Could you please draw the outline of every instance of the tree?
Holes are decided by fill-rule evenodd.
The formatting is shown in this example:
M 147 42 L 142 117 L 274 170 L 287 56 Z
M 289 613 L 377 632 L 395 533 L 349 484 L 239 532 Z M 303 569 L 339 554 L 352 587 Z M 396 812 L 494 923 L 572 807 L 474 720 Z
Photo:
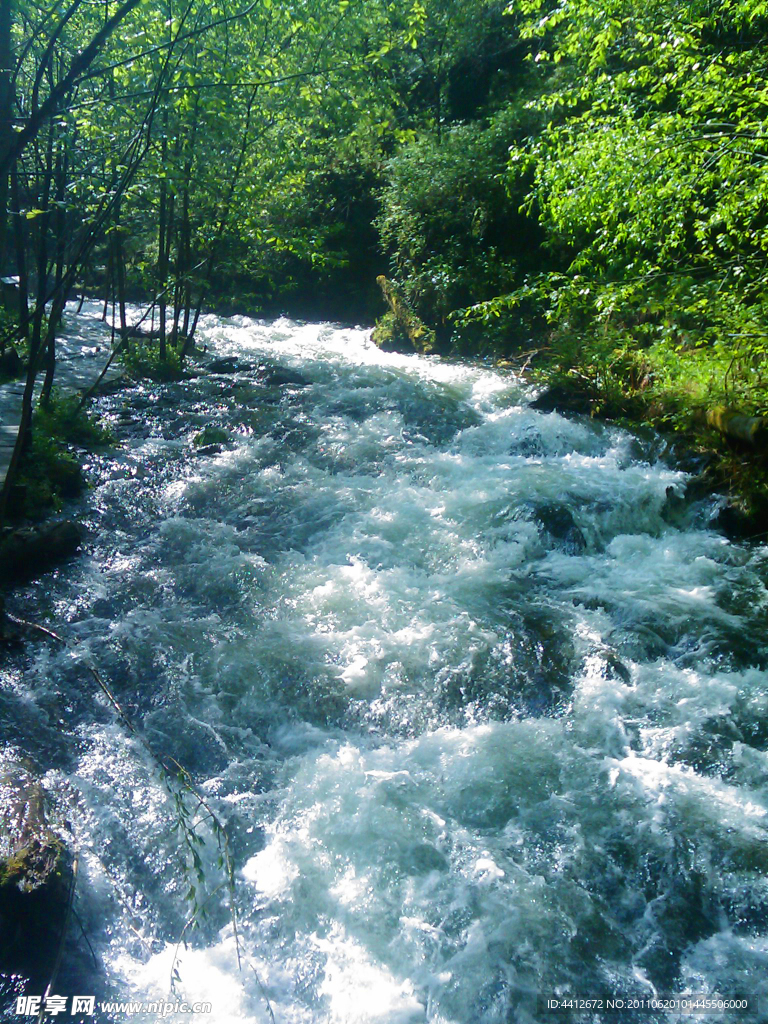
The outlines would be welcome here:
M 538 211 L 554 258 L 548 272 L 525 287 L 476 310 L 487 317 L 537 291 L 550 321 L 564 332 L 602 332 L 604 337 L 631 334 L 634 344 L 670 354 L 695 342 L 706 349 L 701 358 L 717 375 L 737 361 L 743 362 L 744 400 L 764 404 L 765 309 L 768 298 L 768 138 L 764 130 L 768 105 L 763 76 L 766 61 L 765 12 L 754 0 L 693 4 L 670 0 L 649 4 L 571 0 L 555 7 L 539 0 L 524 0 L 514 10 L 528 19 L 524 32 L 539 47 L 534 59 L 552 70 L 541 106 L 550 123 L 534 141 L 513 150 L 513 174 L 534 173 L 528 208 Z

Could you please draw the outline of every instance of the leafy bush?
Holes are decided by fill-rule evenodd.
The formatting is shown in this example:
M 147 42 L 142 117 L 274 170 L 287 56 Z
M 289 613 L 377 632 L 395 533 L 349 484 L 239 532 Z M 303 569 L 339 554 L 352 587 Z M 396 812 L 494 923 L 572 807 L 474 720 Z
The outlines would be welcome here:
M 40 407 L 35 411 L 31 443 L 22 458 L 17 479 L 16 498 L 11 501 L 11 513 L 25 518 L 36 518 L 47 513 L 51 508 L 59 510 L 63 499 L 75 497 L 85 488 L 85 480 L 78 456 L 71 450 L 71 446 L 91 448 L 114 443 L 112 432 L 79 408 L 79 400 L 76 396 L 60 397 L 54 393 L 48 407 Z
M 37 410 L 34 423 L 35 432 L 46 436 L 56 441 L 86 447 L 92 447 L 113 444 L 115 439 L 110 429 L 88 414 L 85 408 L 80 408 L 80 399 L 77 395 L 59 396 L 54 392 L 48 406 L 42 406 Z
M 765 51 L 765 12 L 751 0 L 719 0 L 705 4 L 666 0 L 653 3 L 577 0 L 552 13 L 546 0 L 524 0 L 517 6 L 528 20 L 522 32 L 540 48 L 536 61 L 557 69 L 538 104 L 549 120 L 536 137 L 512 148 L 510 168 L 511 180 L 532 182 L 526 203 L 545 231 L 549 264 L 517 286 L 465 311 L 465 319 L 487 325 L 532 302 L 551 326 L 556 359 L 568 363 L 572 345 L 584 354 L 572 363 L 589 376 L 597 364 L 621 366 L 600 353 L 627 350 L 633 364 L 643 365 L 647 391 L 674 399 L 676 423 L 711 401 L 727 401 L 759 413 L 767 411 L 768 226 L 768 159 L 764 128 L 766 107 L 762 67 Z M 603 389 L 611 379 L 626 393 L 632 385 L 618 373 L 600 371 Z
M 384 245 L 390 250 L 394 274 L 408 300 L 420 316 L 446 334 L 452 331 L 451 316 L 456 310 L 487 299 L 519 283 L 518 266 L 524 255 L 529 261 L 538 248 L 538 231 L 534 221 L 518 212 L 525 190 L 522 182 L 516 190 L 509 190 L 507 167 L 509 144 L 532 131 L 537 118 L 521 106 L 511 105 L 487 121 L 455 126 L 443 132 L 440 139 L 433 134 L 420 135 L 387 163 L 387 183 L 381 194 L 382 212 L 377 222 Z
M 183 374 L 183 370 L 180 352 L 167 345 L 166 358 L 161 360 L 159 342 L 152 339 L 141 338 L 130 342 L 129 346 L 123 348 L 120 354 L 121 361 L 129 374 L 136 379 L 148 379 L 159 382 L 168 382 L 179 380 Z

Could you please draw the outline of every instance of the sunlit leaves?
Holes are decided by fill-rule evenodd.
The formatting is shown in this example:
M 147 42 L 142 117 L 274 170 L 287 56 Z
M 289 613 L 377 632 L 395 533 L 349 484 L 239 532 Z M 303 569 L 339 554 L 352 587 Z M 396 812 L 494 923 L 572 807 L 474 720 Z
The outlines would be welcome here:
M 560 66 L 540 104 L 552 120 L 548 128 L 532 145 L 512 151 L 511 171 L 534 167 L 534 184 L 527 206 L 538 210 L 552 246 L 571 253 L 569 273 L 543 276 L 535 285 L 550 321 L 582 331 L 624 322 L 646 343 L 672 343 L 693 332 L 711 342 L 752 322 L 755 305 L 768 295 L 768 155 L 765 21 L 766 3 L 722 0 L 629 0 L 565 0 L 553 6 L 543 0 L 520 0 L 512 6 L 526 17 L 525 34 L 539 40 L 540 54 Z M 521 291 L 475 314 L 493 315 L 523 297 Z

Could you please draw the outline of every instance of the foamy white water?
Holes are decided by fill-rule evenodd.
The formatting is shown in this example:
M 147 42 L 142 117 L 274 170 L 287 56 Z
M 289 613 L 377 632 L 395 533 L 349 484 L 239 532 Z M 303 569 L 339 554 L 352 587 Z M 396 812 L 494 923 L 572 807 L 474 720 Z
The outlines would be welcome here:
M 685 477 L 654 458 L 656 447 L 617 429 L 530 410 L 531 391 L 512 376 L 484 367 L 377 351 L 363 330 L 207 317 L 200 335 L 216 355 L 240 359 L 237 372 L 133 389 L 100 402 L 124 439 L 122 450 L 94 461 L 95 487 L 82 508 L 93 533 L 90 552 L 33 591 L 59 629 L 75 639 L 77 656 L 43 648 L 5 677 L 2 711 L 10 754 L 32 748 L 84 854 L 76 905 L 100 967 L 75 956 L 63 979 L 88 977 L 109 999 L 166 999 L 175 965 L 174 998 L 212 1002 L 215 1024 L 493 1024 L 555 1020 L 683 1020 L 664 1012 L 547 1016 L 540 1003 L 549 996 L 650 998 L 656 995 L 768 996 L 768 678 L 765 673 L 768 549 L 731 543 L 708 526 L 714 503 L 683 504 Z M 184 930 L 193 909 L 172 806 L 149 756 L 118 722 L 77 660 L 88 653 L 157 754 L 183 763 L 227 827 L 236 866 L 241 970 L 213 835 L 201 849 L 206 914 Z M 226 429 L 230 440 L 199 454 L 192 440 L 206 425 Z M 77 328 L 94 330 L 94 309 L 85 308 Z M 726 1012 L 713 1020 L 757 1019 Z

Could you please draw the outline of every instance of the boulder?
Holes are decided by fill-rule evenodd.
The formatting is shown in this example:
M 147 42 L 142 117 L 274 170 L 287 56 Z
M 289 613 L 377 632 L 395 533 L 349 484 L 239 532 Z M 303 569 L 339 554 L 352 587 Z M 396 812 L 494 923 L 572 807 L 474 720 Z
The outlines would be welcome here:
M 554 384 L 549 387 L 530 403 L 530 408 L 542 412 L 556 412 L 563 413 L 570 412 L 588 414 L 592 411 L 592 402 L 589 395 L 575 387 L 570 387 L 560 384 Z
M 230 356 L 216 358 L 209 362 L 205 368 L 209 373 L 220 374 L 231 374 L 253 368 L 248 364 L 244 364 L 235 356 Z
M 19 581 L 32 579 L 51 569 L 60 562 L 74 555 L 82 543 L 83 530 L 73 521 L 65 520 L 51 525 L 6 530 L 0 539 L 0 579 Z
M 0 776 L 0 887 L 0 973 L 15 974 L 29 978 L 33 990 L 41 990 L 51 978 L 66 924 L 72 886 L 74 882 L 73 860 L 63 840 L 49 826 L 46 819 L 46 799 L 42 786 L 26 766 L 11 763 Z
M 554 502 L 546 502 L 537 506 L 534 512 L 533 517 L 541 529 L 545 531 L 553 541 L 555 546 L 561 548 L 565 553 L 574 555 L 582 553 L 587 547 L 586 540 L 571 511 L 567 505 Z
M 382 318 L 382 322 L 373 330 L 372 341 L 384 350 L 403 351 L 413 351 L 424 354 L 435 352 L 437 348 L 437 338 L 434 330 L 426 325 L 413 311 L 394 285 L 383 275 L 378 275 L 377 281 L 391 314 Z M 401 343 L 403 338 L 407 339 L 406 344 Z
M 303 376 L 297 372 L 281 366 L 276 366 L 269 369 L 263 381 L 266 386 L 283 386 L 306 387 L 310 386 L 310 382 Z

